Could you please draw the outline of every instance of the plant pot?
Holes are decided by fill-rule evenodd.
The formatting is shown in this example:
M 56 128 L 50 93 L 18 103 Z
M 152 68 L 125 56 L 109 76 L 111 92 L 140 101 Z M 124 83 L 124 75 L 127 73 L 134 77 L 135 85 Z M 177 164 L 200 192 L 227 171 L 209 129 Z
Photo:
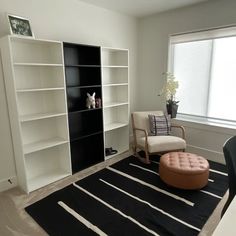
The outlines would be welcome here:
M 178 107 L 178 105 L 176 104 L 167 104 L 166 107 L 167 109 L 167 113 L 171 115 L 171 118 L 176 118 Z

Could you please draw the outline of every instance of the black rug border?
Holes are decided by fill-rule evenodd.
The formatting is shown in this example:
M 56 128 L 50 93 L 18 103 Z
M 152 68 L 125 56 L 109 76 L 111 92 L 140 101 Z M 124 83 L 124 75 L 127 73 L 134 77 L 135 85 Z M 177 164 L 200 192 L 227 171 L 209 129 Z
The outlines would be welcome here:
M 68 188 L 74 183 L 80 182 L 81 181 L 89 177 L 91 177 L 94 175 L 98 174 L 98 172 L 103 171 L 107 166 L 110 167 L 117 165 L 117 163 L 119 163 L 130 158 L 136 158 L 136 160 L 140 163 L 141 163 L 134 155 L 130 155 L 130 156 L 123 158 L 120 160 L 116 161 L 116 162 L 103 167 L 102 168 L 95 171 L 94 173 L 90 174 L 87 175 L 82 178 L 72 182 L 64 187 L 61 188 L 52 192 L 48 195 L 31 204 L 24 208 L 25 212 L 40 226 L 42 227 L 45 232 L 47 232 L 47 230 L 31 215 L 28 211 L 28 210 L 32 205 L 36 204 L 44 199 L 50 198 L 51 196 L 52 195 L 58 192 L 63 190 L 63 191 Z M 222 167 L 223 169 L 222 171 L 226 172 L 226 167 L 224 164 L 215 162 L 210 160 L 208 160 L 210 165 L 215 164 L 216 164 L 218 169 L 218 167 Z M 158 156 L 153 156 L 152 155 L 151 160 L 156 160 L 160 158 L 159 154 Z M 201 229 L 202 229 L 207 222 L 214 211 L 209 216 L 205 223 Z M 218 206 L 220 203 L 222 199 L 218 202 L 218 203 L 214 209 L 215 210 Z M 143 165 L 148 167 L 149 165 L 143 163 Z M 227 190 L 226 190 L 224 196 L 227 192 Z

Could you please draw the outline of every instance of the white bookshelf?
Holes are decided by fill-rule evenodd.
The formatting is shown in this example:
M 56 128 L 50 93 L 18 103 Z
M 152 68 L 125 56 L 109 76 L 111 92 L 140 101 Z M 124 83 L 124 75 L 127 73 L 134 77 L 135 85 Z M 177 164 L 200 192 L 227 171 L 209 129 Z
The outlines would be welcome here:
M 35 152 L 49 148 L 63 144 L 67 143 L 67 141 L 65 139 L 57 137 L 53 137 L 55 138 L 46 139 L 39 141 L 34 142 L 23 145 L 24 150 L 24 154 L 27 154 Z
M 44 113 L 38 113 L 34 114 L 24 115 L 19 116 L 21 122 L 31 121 L 35 120 L 44 119 L 55 117 L 62 116 L 66 115 L 66 113 L 54 112 L 48 112 Z
M 61 66 L 41 66 L 37 65 L 39 66 L 14 66 L 15 82 L 16 90 L 22 91 L 20 90 L 35 89 L 49 89 L 64 88 L 64 76 L 63 67 Z
M 28 185 L 30 190 L 32 191 L 53 182 L 61 179 L 68 176 L 67 170 L 68 161 L 65 157 L 69 151 L 69 147 L 68 142 L 60 145 L 56 146 L 49 147 L 38 152 L 33 152 L 25 155 L 25 160 L 27 180 Z M 47 165 L 44 164 L 47 163 Z
M 128 104 L 125 104 L 125 105 L 110 107 L 104 108 L 104 130 L 107 131 L 124 126 L 127 126 L 129 122 L 128 117 Z
M 106 47 L 102 47 L 102 66 L 105 67 L 118 67 L 116 68 L 123 67 L 127 67 L 128 69 L 128 60 L 129 62 L 128 53 L 129 53 L 127 49 L 115 48 Z
M 126 126 L 127 126 L 127 123 L 117 122 L 114 122 L 106 124 L 105 131 L 105 132 L 116 129 Z
M 129 132 L 128 125 L 125 126 L 116 128 L 111 130 L 105 131 L 105 147 L 111 147 L 116 150 L 119 152 L 115 155 L 105 156 L 105 160 L 120 154 L 124 152 L 129 150 Z
M 108 108 L 111 107 L 109 108 L 123 105 L 128 105 L 128 102 L 104 102 L 103 104 L 104 108 Z
M 1 50 L 3 61 L 4 78 L 7 93 L 7 97 L 13 141 L 17 173 L 18 183 L 21 188 L 28 193 L 71 174 L 70 148 L 69 144 L 68 121 L 63 61 L 62 46 L 62 42 L 22 38 L 14 36 L 7 36 L 1 39 Z
M 117 154 L 104 157 L 107 159 L 126 151 L 129 149 L 129 62 L 129 53 L 127 49 L 122 49 L 101 47 L 102 69 L 102 76 L 103 98 L 103 106 L 104 128 L 104 132 L 105 148 L 109 148 L 111 147 L 119 152 Z
M 21 93 L 29 92 L 33 92 L 48 91 L 53 91 L 62 90 L 63 92 L 64 88 L 63 87 L 60 87 L 56 88 L 44 88 L 30 89 L 17 89 L 16 92 Z

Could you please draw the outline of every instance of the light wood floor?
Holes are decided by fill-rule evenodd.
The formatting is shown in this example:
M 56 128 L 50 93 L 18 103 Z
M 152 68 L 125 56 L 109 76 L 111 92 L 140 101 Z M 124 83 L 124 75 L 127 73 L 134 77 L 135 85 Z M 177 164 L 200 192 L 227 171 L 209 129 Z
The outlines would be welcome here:
M 84 170 L 74 175 L 52 184 L 33 192 L 28 195 L 23 192 L 18 188 L 14 188 L 4 192 L 0 193 L 0 236 L 42 236 L 47 235 L 42 228 L 35 223 L 33 219 L 24 211 L 24 208 L 29 205 L 62 188 L 91 174 L 99 170 L 124 158 L 128 156 L 131 153 L 125 153 L 118 157 L 112 158 L 104 162 Z M 220 213 L 223 206 L 227 198 L 227 194 L 226 194 L 205 225 L 203 229 L 199 235 L 204 236 L 210 236 L 214 230 L 218 223 L 220 219 Z

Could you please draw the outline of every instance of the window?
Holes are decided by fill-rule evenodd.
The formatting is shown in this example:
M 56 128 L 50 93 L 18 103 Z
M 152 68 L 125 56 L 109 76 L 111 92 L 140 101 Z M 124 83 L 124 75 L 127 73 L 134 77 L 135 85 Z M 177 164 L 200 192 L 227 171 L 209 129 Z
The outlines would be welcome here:
M 221 120 L 230 121 L 236 121 L 236 44 L 236 27 L 232 27 L 222 29 L 172 36 L 170 39 L 170 62 L 169 67 L 179 82 L 179 88 L 176 95 L 177 100 L 180 100 L 178 113 L 192 116 L 196 116 Z

